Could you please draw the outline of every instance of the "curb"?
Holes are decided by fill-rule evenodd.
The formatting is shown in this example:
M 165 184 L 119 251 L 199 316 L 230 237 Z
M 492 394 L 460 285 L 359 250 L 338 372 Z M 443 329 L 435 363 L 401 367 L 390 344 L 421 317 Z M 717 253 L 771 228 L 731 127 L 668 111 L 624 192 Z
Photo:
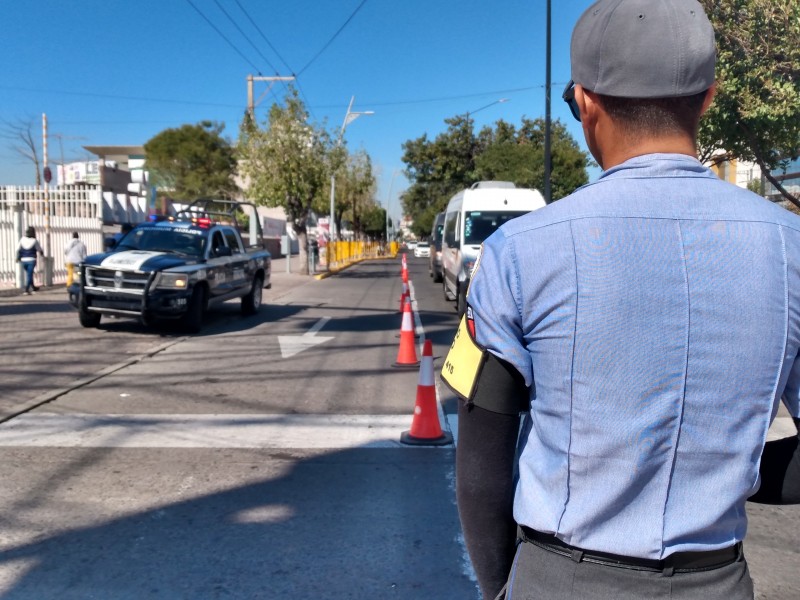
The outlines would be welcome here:
M 314 275 L 314 279 L 321 280 L 330 277 L 339 273 L 354 265 L 358 264 L 365 261 L 395 259 L 397 256 L 385 256 L 381 257 L 367 257 L 353 261 L 319 274 Z

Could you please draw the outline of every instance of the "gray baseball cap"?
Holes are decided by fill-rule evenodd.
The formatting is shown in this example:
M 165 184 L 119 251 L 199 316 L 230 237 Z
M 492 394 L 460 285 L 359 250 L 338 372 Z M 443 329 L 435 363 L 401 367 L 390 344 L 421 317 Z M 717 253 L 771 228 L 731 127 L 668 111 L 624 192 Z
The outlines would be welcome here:
M 715 43 L 714 32 L 702 6 L 697 0 L 600 0 L 588 8 L 579 19 L 573 31 L 571 42 L 571 64 L 573 81 L 594 92 L 605 95 L 629 98 L 660 98 L 686 96 L 702 92 L 713 85 L 715 74 Z

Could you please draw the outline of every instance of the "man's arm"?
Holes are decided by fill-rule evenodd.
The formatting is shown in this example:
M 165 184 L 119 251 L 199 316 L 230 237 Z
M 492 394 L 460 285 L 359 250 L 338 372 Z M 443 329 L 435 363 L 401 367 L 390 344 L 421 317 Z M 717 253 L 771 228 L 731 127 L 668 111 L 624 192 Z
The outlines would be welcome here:
M 495 597 L 507 580 L 515 553 L 516 527 L 513 515 L 515 449 L 519 427 L 519 415 L 500 414 L 460 401 L 458 413 L 458 444 L 456 454 L 456 489 L 458 508 L 467 548 L 484 597 L 490 599 Z
M 800 504 L 800 418 L 793 418 L 794 422 L 798 430 L 798 435 L 767 442 L 762 454 L 760 467 L 761 485 L 758 492 L 749 498 L 749 501 L 767 504 Z

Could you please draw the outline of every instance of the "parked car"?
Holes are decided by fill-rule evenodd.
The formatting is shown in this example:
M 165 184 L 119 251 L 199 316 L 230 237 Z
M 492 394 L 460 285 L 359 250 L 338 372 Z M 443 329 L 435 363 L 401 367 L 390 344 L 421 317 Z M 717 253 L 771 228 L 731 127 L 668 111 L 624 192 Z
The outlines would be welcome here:
M 431 249 L 429 242 L 419 241 L 414 250 L 414 256 L 418 258 L 421 257 L 430 257 Z

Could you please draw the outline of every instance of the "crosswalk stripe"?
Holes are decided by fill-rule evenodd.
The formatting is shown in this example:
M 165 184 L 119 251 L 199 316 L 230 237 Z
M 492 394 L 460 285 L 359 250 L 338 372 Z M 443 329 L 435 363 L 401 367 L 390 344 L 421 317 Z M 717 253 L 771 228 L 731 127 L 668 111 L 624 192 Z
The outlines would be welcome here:
M 117 415 L 29 413 L 0 425 L 0 447 L 104 447 L 127 448 L 294 448 L 298 449 L 347 448 L 387 448 L 408 447 L 399 443 L 401 433 L 409 429 L 413 417 L 406 415 L 303 415 L 291 414 L 189 415 L 185 414 Z
M 29 413 L 0 424 L 0 447 L 104 447 L 137 448 L 291 448 L 299 449 L 380 448 L 409 447 L 399 443 L 400 434 L 410 428 L 412 417 L 404 415 L 306 415 L 290 414 L 195 415 L 191 414 L 116 415 Z M 768 433 L 768 441 L 796 435 L 797 431 L 790 417 L 777 417 Z M 442 426 L 452 433 L 457 445 L 458 417 L 454 414 L 440 414 Z

